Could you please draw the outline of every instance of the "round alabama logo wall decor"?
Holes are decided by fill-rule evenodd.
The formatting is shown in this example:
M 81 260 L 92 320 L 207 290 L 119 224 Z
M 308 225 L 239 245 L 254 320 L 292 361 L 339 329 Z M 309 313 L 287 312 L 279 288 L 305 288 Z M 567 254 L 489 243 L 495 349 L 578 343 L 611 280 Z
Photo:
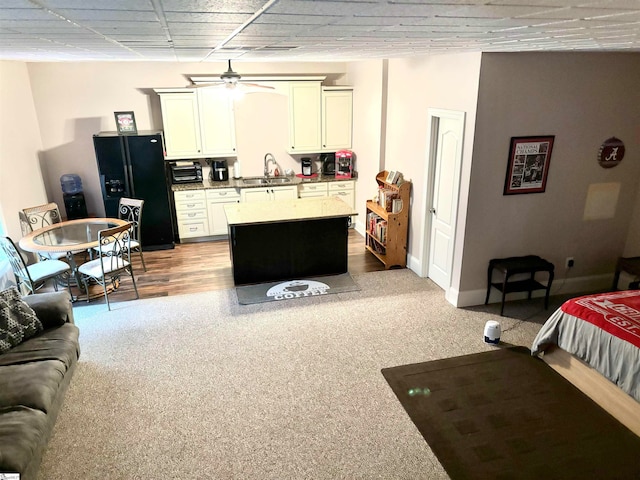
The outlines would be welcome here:
M 625 149 L 624 143 L 619 139 L 615 137 L 611 137 L 603 142 L 598 153 L 598 162 L 602 168 L 611 168 L 618 165 L 624 157 Z

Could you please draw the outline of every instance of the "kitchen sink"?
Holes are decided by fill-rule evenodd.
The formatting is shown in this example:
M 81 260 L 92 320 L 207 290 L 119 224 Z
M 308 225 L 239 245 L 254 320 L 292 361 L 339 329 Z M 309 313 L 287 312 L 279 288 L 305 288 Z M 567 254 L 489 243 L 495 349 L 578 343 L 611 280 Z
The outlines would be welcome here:
M 267 179 L 265 178 L 245 178 L 242 180 L 244 184 L 251 185 L 267 185 L 268 183 Z
M 278 177 L 274 178 L 269 178 L 268 181 L 271 184 L 281 184 L 290 183 L 291 181 L 291 179 L 290 178 L 282 177 Z
M 245 178 L 242 180 L 244 184 L 251 185 L 264 185 L 283 184 L 292 182 L 290 178 L 282 177 L 258 177 L 254 178 Z

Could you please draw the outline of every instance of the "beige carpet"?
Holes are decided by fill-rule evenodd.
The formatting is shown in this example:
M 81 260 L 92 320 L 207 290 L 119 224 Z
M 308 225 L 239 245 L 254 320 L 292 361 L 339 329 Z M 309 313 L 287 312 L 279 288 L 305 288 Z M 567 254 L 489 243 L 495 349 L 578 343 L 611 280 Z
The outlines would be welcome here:
M 448 477 L 379 372 L 382 368 L 495 349 L 481 341 L 485 322 L 496 318 L 503 326 L 502 341 L 529 347 L 540 326 L 536 321 L 520 321 L 491 314 L 500 306 L 488 306 L 487 312 L 456 309 L 445 301 L 442 289 L 406 269 L 353 275 L 361 290 L 288 302 L 238 306 L 234 290 L 115 303 L 109 313 L 104 304 L 74 306 L 76 320 L 81 332 L 81 357 L 41 467 L 40 480 L 192 478 L 196 479 L 393 479 L 436 479 Z M 534 300 L 529 308 L 539 309 L 541 301 Z

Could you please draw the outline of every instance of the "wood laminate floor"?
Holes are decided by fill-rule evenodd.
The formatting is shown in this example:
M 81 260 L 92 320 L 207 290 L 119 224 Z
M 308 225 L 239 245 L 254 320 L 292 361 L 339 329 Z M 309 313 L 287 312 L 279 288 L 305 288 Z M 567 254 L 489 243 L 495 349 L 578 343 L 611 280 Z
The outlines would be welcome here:
M 134 272 L 140 298 L 147 298 L 194 293 L 234 287 L 228 240 L 224 239 L 214 241 L 176 244 L 175 249 L 143 252 L 147 269 L 146 273 L 142 268 L 139 255 L 133 254 Z M 353 229 L 349 229 L 348 258 L 349 273 L 354 274 L 384 270 L 384 265 L 365 249 L 364 238 Z M 117 291 L 110 294 L 110 302 L 126 301 L 136 298 L 130 277 L 124 276 Z M 98 295 L 92 302 L 105 302 Z M 85 297 L 81 296 L 80 301 L 85 302 Z

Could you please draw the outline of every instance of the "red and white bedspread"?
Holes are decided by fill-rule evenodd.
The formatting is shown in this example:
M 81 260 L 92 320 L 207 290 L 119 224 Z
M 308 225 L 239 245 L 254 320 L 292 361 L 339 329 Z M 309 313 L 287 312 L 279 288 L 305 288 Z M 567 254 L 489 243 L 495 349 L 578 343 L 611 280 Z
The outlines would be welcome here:
M 587 363 L 640 402 L 640 289 L 577 297 L 566 302 L 550 316 L 536 336 L 531 349 L 533 355 L 537 355 L 552 345 L 556 345 Z

